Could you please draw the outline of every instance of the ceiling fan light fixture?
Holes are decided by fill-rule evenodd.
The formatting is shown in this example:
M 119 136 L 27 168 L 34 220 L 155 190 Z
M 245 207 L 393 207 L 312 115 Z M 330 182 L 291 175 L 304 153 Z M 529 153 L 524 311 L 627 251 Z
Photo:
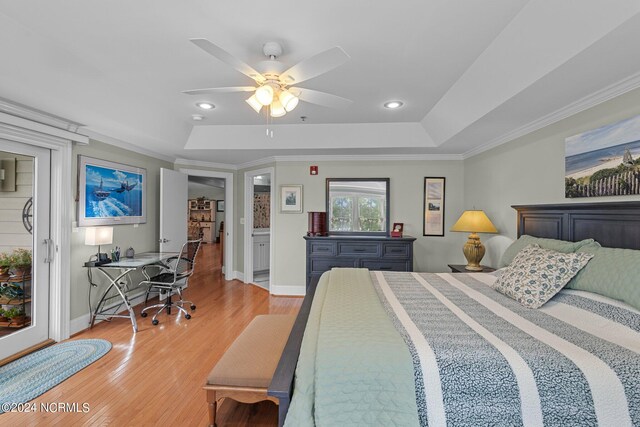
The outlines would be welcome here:
M 255 113 L 260 113 L 260 111 L 263 105 L 258 101 L 256 96 L 255 94 L 250 97 L 251 98 L 246 99 L 246 102 L 257 112 Z
M 266 84 L 256 89 L 255 96 L 258 102 L 264 106 L 266 106 L 272 103 L 274 95 L 274 90 L 270 85 Z
M 271 117 L 275 117 L 275 118 L 284 116 L 286 113 L 286 111 L 279 99 L 275 99 L 271 104 L 271 114 L 270 112 Z
M 287 112 L 293 111 L 298 104 L 299 98 L 287 90 L 283 90 L 279 95 L 279 99 L 281 103 L 284 107 Z

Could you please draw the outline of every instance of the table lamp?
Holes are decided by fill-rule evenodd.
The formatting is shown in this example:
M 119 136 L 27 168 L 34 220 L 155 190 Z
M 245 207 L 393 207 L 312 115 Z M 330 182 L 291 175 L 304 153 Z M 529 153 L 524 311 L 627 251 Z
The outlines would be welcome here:
M 467 241 L 463 247 L 463 252 L 468 262 L 464 269 L 471 271 L 482 271 L 480 263 L 485 253 L 485 248 L 481 241 L 477 233 L 497 233 L 497 230 L 486 215 L 483 210 L 466 210 L 452 227 L 450 231 L 459 232 L 467 232 L 471 233 L 468 237 Z
M 100 245 L 111 244 L 113 240 L 113 227 L 87 227 L 85 234 L 85 245 L 91 245 L 93 246 L 98 245 L 97 260 L 99 262 L 107 262 L 108 260 L 107 254 L 105 252 L 104 254 L 100 252 Z

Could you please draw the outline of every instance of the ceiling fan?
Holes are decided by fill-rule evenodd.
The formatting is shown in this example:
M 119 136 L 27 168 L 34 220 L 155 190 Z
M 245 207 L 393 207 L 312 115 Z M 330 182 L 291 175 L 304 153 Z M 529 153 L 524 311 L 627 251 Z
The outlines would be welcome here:
M 263 106 L 268 107 L 271 117 L 280 117 L 293 110 L 297 105 L 299 100 L 332 108 L 342 108 L 352 104 L 351 100 L 327 93 L 305 88 L 298 87 L 297 84 L 325 73 L 343 64 L 351 58 L 339 47 L 334 47 L 306 59 L 287 69 L 285 65 L 276 59 L 282 54 L 282 46 L 276 42 L 264 43 L 263 52 L 269 59 L 258 64 L 258 71 L 208 40 L 199 38 L 189 40 L 194 44 L 213 56 L 254 80 L 257 86 L 245 86 L 223 87 L 188 90 L 182 92 L 191 95 L 198 95 L 216 93 L 243 92 L 255 92 L 246 101 L 258 114 Z

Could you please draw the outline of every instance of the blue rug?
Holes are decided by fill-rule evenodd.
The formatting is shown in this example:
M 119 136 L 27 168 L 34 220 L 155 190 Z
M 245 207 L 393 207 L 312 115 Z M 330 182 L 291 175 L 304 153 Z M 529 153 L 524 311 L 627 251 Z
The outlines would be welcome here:
M 101 339 L 84 339 L 65 342 L 51 346 L 30 354 L 1 367 L 0 368 L 0 413 L 3 413 L 7 403 L 17 404 L 30 401 L 60 383 L 106 354 L 111 348 L 111 343 Z

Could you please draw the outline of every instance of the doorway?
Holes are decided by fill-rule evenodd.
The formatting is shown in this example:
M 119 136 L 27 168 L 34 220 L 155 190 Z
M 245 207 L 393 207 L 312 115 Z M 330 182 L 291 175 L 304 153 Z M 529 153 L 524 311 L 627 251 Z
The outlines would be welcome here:
M 273 219 L 275 203 L 274 190 L 274 167 L 245 172 L 245 244 L 244 281 L 261 287 L 269 291 L 273 281 L 273 237 L 274 224 Z
M 50 319 L 49 307 L 50 285 L 50 265 L 54 250 L 50 236 L 51 184 L 51 150 L 21 143 L 4 140 L 0 140 L 2 148 L 0 154 L 0 360 L 21 352 L 49 339 Z
M 225 193 L 226 180 L 223 178 L 188 175 L 188 239 L 202 239 L 202 253 L 206 253 L 207 265 L 215 271 L 220 271 L 224 261 L 224 227 Z
M 199 213 L 201 224 L 207 227 L 198 227 L 198 233 L 208 233 L 207 237 L 213 242 L 217 242 L 220 250 L 215 252 L 219 254 L 222 266 L 221 270 L 226 280 L 232 280 L 237 278 L 237 274 L 233 268 L 233 252 L 234 248 L 233 241 L 234 226 L 233 221 L 233 173 L 181 168 L 179 172 L 188 176 L 187 181 L 211 186 L 215 185 L 219 189 L 215 190 L 216 203 L 209 203 L 209 211 L 208 218 L 205 211 Z M 200 187 L 200 192 L 204 191 L 202 185 L 187 184 L 193 187 Z M 204 219 L 215 219 L 215 221 L 202 221 L 204 214 Z M 188 190 L 189 195 L 196 194 Z M 191 229 L 189 233 L 196 231 Z M 196 211 L 196 220 L 198 217 Z

